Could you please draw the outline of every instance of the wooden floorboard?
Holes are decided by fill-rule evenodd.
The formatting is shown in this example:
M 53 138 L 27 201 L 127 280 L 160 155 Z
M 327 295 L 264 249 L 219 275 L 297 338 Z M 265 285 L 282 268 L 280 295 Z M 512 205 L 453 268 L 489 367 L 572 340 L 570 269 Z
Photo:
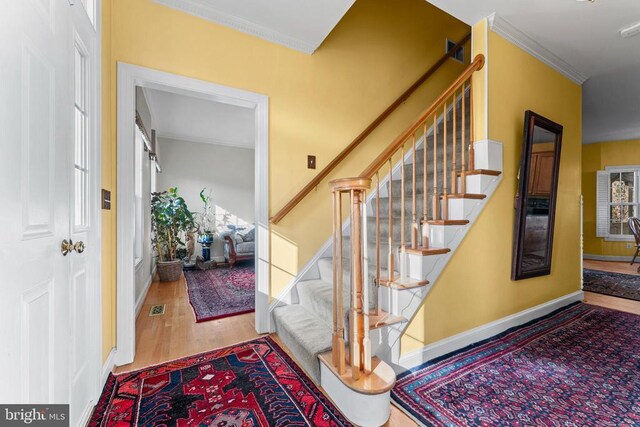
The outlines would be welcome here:
M 640 315 L 640 301 L 637 301 L 584 291 L 584 302 L 590 304 L 627 312 Z M 634 275 L 639 275 L 638 270 L 638 262 L 631 266 L 629 262 L 595 261 L 597 260 L 584 260 L 584 268 L 587 269 Z
M 189 301 L 184 278 L 174 282 L 161 283 L 156 280 L 152 283 L 136 322 L 136 355 L 133 363 L 115 368 L 116 373 L 134 370 L 226 346 L 256 338 L 261 335 L 255 332 L 254 313 L 250 313 L 226 318 L 197 323 Z M 386 426 L 393 427 L 417 426 L 417 424 L 392 404 L 390 419 Z M 160 316 L 149 316 L 150 308 L 156 304 L 166 304 L 165 314 Z M 293 356 L 275 334 L 271 337 L 295 360 Z
M 195 323 L 195 317 L 187 295 L 184 278 L 175 282 L 163 283 L 153 281 L 136 323 L 136 356 L 133 363 L 116 368 L 116 372 L 123 372 L 142 368 L 152 365 L 234 344 L 259 337 L 256 332 L 253 313 L 199 323 Z M 640 302 L 587 292 L 585 292 L 585 302 L 596 305 L 633 313 L 640 315 Z M 628 263 L 584 260 L 584 268 L 630 274 L 637 274 L 637 264 L 631 267 Z M 391 405 L 391 417 L 387 425 L 393 427 L 414 426 L 418 425 L 399 409 Z M 166 304 L 165 315 L 149 317 L 150 308 L 156 304 Z M 274 339 L 291 355 L 291 354 L 277 336 L 273 335 Z

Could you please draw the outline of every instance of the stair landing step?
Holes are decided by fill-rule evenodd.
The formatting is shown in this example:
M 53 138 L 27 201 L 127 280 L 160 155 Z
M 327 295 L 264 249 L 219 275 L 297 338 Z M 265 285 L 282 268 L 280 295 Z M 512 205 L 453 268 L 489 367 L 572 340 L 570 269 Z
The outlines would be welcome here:
M 332 361 L 332 352 L 328 351 L 319 355 L 318 358 L 342 383 L 351 389 L 359 393 L 374 395 L 385 393 L 391 390 L 395 384 L 396 380 L 396 376 L 394 370 L 387 364 L 377 357 L 372 357 L 372 372 L 369 374 L 362 374 L 358 380 L 353 380 L 351 366 L 347 363 L 344 373 L 339 374 Z
M 496 170 L 480 169 L 474 169 L 476 170 L 471 170 L 466 172 L 467 177 L 468 176 L 475 175 L 481 175 L 498 176 L 502 173 L 501 172 Z M 458 172 L 457 175 L 461 177 L 462 172 Z
M 406 278 L 402 279 L 398 277 L 391 280 L 387 278 L 380 278 L 380 286 L 387 287 L 393 289 L 402 290 L 413 289 L 426 286 L 430 283 L 426 280 L 421 280 L 410 278 Z
M 405 252 L 409 254 L 419 255 L 426 256 L 446 254 L 452 250 L 448 248 L 438 248 L 434 247 L 426 248 L 411 248 L 411 246 L 405 246 Z

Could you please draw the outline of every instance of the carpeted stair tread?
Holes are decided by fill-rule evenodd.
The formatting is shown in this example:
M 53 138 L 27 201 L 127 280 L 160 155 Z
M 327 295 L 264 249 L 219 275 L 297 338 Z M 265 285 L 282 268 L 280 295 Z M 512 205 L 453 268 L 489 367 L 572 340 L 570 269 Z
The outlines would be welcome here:
M 319 318 L 299 304 L 280 306 L 273 310 L 273 316 L 278 336 L 294 355 L 296 359 L 309 374 L 319 383 L 320 379 L 320 371 L 318 355 L 331 349 L 332 342 L 332 327 L 328 325 Z
M 321 280 L 300 281 L 297 286 L 299 299 L 299 304 L 303 306 L 307 311 L 311 312 L 330 327 L 333 322 L 333 287 L 331 283 Z M 347 292 L 343 292 L 343 305 L 345 315 L 349 304 L 349 293 L 346 281 L 344 288 Z

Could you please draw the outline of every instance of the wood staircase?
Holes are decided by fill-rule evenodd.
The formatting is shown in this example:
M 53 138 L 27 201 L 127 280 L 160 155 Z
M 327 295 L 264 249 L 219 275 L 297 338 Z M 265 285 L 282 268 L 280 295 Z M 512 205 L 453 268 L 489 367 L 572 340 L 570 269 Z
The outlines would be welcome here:
M 437 277 L 485 201 L 487 188 L 497 185 L 501 171 L 501 150 L 499 163 L 487 161 L 492 147 L 483 145 L 479 154 L 481 161 L 476 164 L 476 146 L 473 134 L 473 99 L 472 74 L 484 67 L 484 58 L 480 54 L 452 85 L 358 177 L 338 179 L 330 182 L 333 201 L 332 255 L 318 260 L 315 278 L 298 282 L 295 291 L 298 304 L 282 305 L 272 311 L 277 332 L 304 367 L 322 386 L 351 422 L 365 426 L 382 425 L 389 417 L 389 392 L 395 383 L 395 369 L 399 371 L 399 340 L 410 318 L 414 316 Z

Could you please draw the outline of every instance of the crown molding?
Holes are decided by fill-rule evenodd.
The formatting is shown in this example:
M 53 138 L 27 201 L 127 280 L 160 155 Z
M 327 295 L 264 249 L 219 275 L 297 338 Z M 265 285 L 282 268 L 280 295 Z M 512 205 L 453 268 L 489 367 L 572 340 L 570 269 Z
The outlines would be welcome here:
M 528 35 L 518 29 L 506 20 L 498 16 L 494 13 L 488 17 L 489 28 L 509 41 L 549 66 L 553 68 L 577 84 L 582 85 L 588 78 L 573 67 L 561 58 L 550 51 Z
M 198 0 L 152 0 L 159 4 L 179 10 L 204 19 L 263 39 L 308 54 L 312 54 L 320 46 L 310 42 L 286 35 L 280 32 L 260 25 L 240 17 L 226 13 L 205 4 Z
M 217 138 L 206 137 L 202 137 L 178 133 L 157 131 L 157 136 L 158 138 L 195 143 L 215 145 L 243 149 L 247 149 L 251 150 L 255 149 L 252 142 L 248 143 L 244 141 L 235 141 Z

